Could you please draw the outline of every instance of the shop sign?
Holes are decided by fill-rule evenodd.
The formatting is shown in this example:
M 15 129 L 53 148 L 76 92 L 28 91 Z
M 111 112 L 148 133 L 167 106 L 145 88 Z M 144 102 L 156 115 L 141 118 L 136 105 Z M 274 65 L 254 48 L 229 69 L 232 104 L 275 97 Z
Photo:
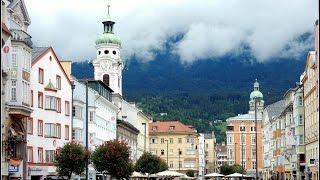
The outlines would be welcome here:
M 8 172 L 11 173 L 15 173 L 19 172 L 19 166 L 9 165 L 8 168 Z

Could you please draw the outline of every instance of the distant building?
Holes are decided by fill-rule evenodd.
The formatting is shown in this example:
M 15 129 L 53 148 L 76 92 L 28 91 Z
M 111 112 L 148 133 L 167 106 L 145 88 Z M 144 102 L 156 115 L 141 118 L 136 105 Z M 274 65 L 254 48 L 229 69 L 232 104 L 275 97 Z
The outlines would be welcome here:
M 136 162 L 137 153 L 138 139 L 139 130 L 134 126 L 128 122 L 123 120 L 118 119 L 117 122 L 117 140 L 126 142 L 127 144 L 130 148 L 130 153 L 131 151 L 130 158 L 134 161 L 132 162 Z
M 269 105 L 264 109 L 263 114 L 263 157 L 264 161 L 263 172 L 263 179 L 269 179 L 273 176 L 275 176 L 276 160 L 275 154 L 274 153 L 277 148 L 277 145 L 275 133 L 277 128 L 277 118 L 284 109 L 285 107 L 285 100 L 281 100 Z
M 205 144 L 204 151 L 205 149 L 205 170 L 204 174 L 206 174 L 210 173 L 215 172 L 215 169 L 216 153 L 215 149 L 216 139 L 213 131 L 212 133 L 204 134 Z
M 198 138 L 199 136 L 195 129 L 182 123 L 178 121 L 157 121 L 155 122 L 149 123 L 149 136 L 150 140 L 149 149 L 152 154 L 159 156 L 165 161 L 166 161 L 169 167 L 169 170 L 179 171 L 180 172 L 185 173 L 189 170 L 193 170 L 197 177 L 199 169 L 198 144 L 199 146 Z
M 227 129 L 226 133 L 227 141 L 227 149 L 228 161 L 229 165 L 237 164 L 242 165 L 245 169 L 247 173 L 255 176 L 256 172 L 256 168 L 258 168 L 259 176 L 262 177 L 263 162 L 262 141 L 262 131 L 261 127 L 262 113 L 264 105 L 263 96 L 259 89 L 259 83 L 256 81 L 254 84 L 254 90 L 251 92 L 250 97 L 249 105 L 250 109 L 248 113 L 229 118 L 227 120 Z M 256 97 L 262 98 L 260 99 L 262 100 L 256 103 L 257 111 L 257 128 L 255 123 L 255 103 L 254 98 Z M 259 160 L 255 159 L 257 154 L 258 159 Z M 258 147 L 256 150 L 256 142 Z M 257 138 L 256 135 L 256 130 L 257 132 Z
M 214 172 L 218 172 L 219 174 L 220 170 L 220 168 L 223 164 L 224 165 L 228 164 L 227 149 L 226 144 L 225 146 L 225 142 L 220 143 L 222 144 L 215 144 L 215 148 L 214 146 L 216 156 Z

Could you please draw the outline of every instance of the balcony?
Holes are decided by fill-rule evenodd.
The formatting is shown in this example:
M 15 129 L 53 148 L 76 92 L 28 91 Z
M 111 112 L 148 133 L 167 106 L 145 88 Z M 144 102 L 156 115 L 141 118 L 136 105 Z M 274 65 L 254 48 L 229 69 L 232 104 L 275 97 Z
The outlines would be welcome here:
M 273 151 L 273 156 L 280 156 L 281 153 L 280 149 L 277 149 Z
M 30 47 L 32 47 L 32 43 L 33 44 L 31 40 L 31 36 L 25 32 L 19 29 L 12 29 L 10 30 L 12 34 L 12 40 L 15 41 L 23 42 L 24 43 Z
M 273 131 L 273 139 L 277 139 L 277 138 L 281 137 L 281 129 L 275 129 L 277 130 Z

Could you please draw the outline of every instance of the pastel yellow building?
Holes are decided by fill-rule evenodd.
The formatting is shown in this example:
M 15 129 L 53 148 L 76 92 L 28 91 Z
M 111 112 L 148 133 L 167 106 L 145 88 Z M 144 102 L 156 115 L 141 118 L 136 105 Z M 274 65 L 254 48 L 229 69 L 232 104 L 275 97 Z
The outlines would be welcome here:
M 319 141 L 318 137 L 319 119 L 317 105 L 318 100 L 317 96 L 316 83 L 317 78 L 316 75 L 316 59 L 315 51 L 310 51 L 307 57 L 305 70 L 302 75 L 301 80 L 303 84 L 304 90 L 304 94 L 305 116 L 305 135 L 306 157 L 306 176 L 313 180 L 317 180 L 319 175 L 317 168 L 317 164 L 319 157 Z
M 204 134 L 205 142 L 205 174 L 211 173 L 215 171 L 216 166 L 215 168 L 216 162 L 215 164 L 216 159 L 215 146 L 216 141 L 215 136 L 213 131 L 212 133 L 208 134 Z
M 198 138 L 199 136 L 195 129 L 191 126 L 186 125 L 178 121 L 169 121 L 163 122 L 157 121 L 155 122 L 149 123 L 149 151 L 153 154 L 159 156 L 167 162 L 169 169 L 180 172 L 185 173 L 189 170 L 193 170 L 196 176 L 198 173 L 199 160 L 198 157 Z

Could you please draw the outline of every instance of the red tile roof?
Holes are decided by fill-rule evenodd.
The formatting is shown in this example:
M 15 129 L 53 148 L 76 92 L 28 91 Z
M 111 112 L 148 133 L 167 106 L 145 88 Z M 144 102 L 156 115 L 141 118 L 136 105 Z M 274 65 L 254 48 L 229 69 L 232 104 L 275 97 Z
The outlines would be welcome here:
M 5 23 L 2 22 L 2 30 L 6 33 L 10 35 L 11 35 L 11 32 L 10 31 L 5 24 Z
M 193 129 L 189 127 L 193 127 L 191 126 L 186 125 L 178 121 L 157 121 L 155 122 L 149 123 L 149 132 L 150 134 L 155 133 L 185 133 L 189 134 L 191 133 L 195 133 L 197 132 Z

